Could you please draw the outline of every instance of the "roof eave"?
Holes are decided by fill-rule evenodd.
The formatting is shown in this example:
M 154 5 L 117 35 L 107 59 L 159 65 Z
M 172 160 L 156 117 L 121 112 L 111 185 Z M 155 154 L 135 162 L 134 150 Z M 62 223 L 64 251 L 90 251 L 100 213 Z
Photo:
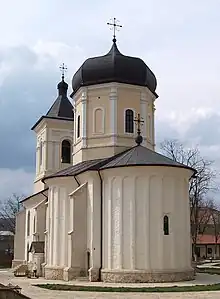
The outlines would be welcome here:
M 138 166 L 143 167 L 143 166 L 148 167 L 152 166 L 155 167 L 165 167 L 182 168 L 187 169 L 192 171 L 193 173 L 194 174 L 190 177 L 192 177 L 196 174 L 196 170 L 190 167 L 183 165 L 177 165 L 158 163 L 144 164 L 145 163 L 141 164 L 132 164 L 128 165 L 130 164 L 124 165 L 117 165 L 108 167 L 102 166 L 104 167 L 100 167 L 100 170 L 112 169 L 116 168 L 127 167 L 140 167 Z
M 36 193 L 32 194 L 32 195 L 25 198 L 20 201 L 20 203 L 22 203 L 34 197 L 35 196 L 42 194 L 45 196 L 46 196 L 46 195 L 42 193 L 46 191 L 50 189 L 48 188 L 46 188 Z
M 112 83 L 112 82 L 125 84 L 138 86 L 143 87 L 147 87 L 149 90 L 155 97 L 156 99 L 160 96 L 154 91 L 151 91 L 148 86 L 144 85 L 140 85 L 132 83 L 128 83 L 121 80 L 111 79 L 110 78 L 107 82 L 107 80 L 102 82 L 103 81 L 97 82 L 98 81 L 94 82 L 86 83 L 81 84 L 74 90 L 73 91 L 70 95 L 71 98 L 73 98 L 73 97 L 81 87 L 85 87 L 101 84 L 107 84 Z
M 42 116 L 35 124 L 31 129 L 32 130 L 34 130 L 43 119 L 47 119 L 58 120 L 73 121 L 75 120 L 73 118 L 59 117 L 46 116 Z
M 88 171 L 100 171 L 104 170 L 117 168 L 132 167 L 144 167 L 142 166 L 148 167 L 152 166 L 157 167 L 169 167 L 182 168 L 190 170 L 194 172 L 192 176 L 191 177 L 195 176 L 196 170 L 190 167 L 186 166 L 171 165 L 159 164 L 134 164 L 132 165 L 118 165 L 110 167 L 105 167 L 103 166 L 96 169 L 91 169 L 91 168 L 72 174 L 68 174 L 54 175 L 48 176 L 42 179 L 42 181 L 44 184 L 46 180 L 51 179 L 69 177 L 74 177 Z

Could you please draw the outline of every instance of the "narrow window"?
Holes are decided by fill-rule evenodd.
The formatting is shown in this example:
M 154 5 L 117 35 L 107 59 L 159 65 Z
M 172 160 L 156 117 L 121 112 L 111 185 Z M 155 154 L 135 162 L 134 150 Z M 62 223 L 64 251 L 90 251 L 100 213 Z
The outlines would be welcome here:
M 36 230 L 36 217 L 34 215 L 33 224 L 33 231 L 35 234 Z
M 29 261 L 29 243 L 27 243 L 27 261 Z
M 128 108 L 125 112 L 125 132 L 128 133 L 134 133 L 134 114 L 133 110 L 129 109 Z
M 71 145 L 69 141 L 67 140 L 63 140 L 62 142 L 61 157 L 61 162 L 64 163 L 71 163 Z
M 80 136 L 80 114 L 77 119 L 77 138 L 81 137 Z
M 39 155 L 39 164 L 42 165 L 42 161 L 43 149 L 43 144 L 41 140 L 40 144 Z
M 30 211 L 28 211 L 27 220 L 27 236 L 31 235 L 30 234 Z
M 163 219 L 163 223 L 164 235 L 169 235 L 169 219 L 167 215 L 165 215 Z

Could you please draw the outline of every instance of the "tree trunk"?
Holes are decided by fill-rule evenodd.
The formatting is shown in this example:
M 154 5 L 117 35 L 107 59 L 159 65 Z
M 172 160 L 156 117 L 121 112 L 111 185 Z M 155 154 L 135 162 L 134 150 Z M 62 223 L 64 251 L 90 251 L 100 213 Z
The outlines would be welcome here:
M 196 246 L 197 244 L 195 243 L 197 243 L 194 239 L 193 241 L 193 258 L 194 262 L 197 262 L 197 255 Z

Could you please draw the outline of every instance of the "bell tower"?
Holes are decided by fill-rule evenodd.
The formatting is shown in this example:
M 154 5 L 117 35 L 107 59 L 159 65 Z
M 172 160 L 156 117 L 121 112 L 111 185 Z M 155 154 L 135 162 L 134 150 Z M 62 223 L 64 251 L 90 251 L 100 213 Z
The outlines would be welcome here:
M 61 82 L 57 85 L 58 93 L 58 97 L 46 114 L 40 118 L 32 128 L 36 134 L 37 143 L 36 148 L 36 175 L 34 185 L 34 192 L 41 191 L 45 187 L 41 180 L 46 176 L 69 166 L 72 164 L 73 129 L 74 123 L 73 107 L 67 96 L 68 85 L 64 79 L 64 72 L 66 69 L 63 63 L 61 67 L 62 75 Z

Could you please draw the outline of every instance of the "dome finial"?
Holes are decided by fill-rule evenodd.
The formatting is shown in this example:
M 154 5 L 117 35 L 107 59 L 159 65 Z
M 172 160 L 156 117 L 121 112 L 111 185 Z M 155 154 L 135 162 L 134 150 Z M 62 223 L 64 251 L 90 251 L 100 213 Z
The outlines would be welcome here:
M 141 132 L 140 127 L 142 123 L 144 123 L 143 119 L 142 121 L 140 115 L 138 112 L 136 119 L 135 117 L 134 122 L 137 123 L 137 135 L 135 139 L 135 143 L 136 141 L 137 145 L 140 145 L 143 141 L 143 137 L 141 136 Z
M 61 64 L 60 69 L 62 74 L 61 79 L 62 77 L 62 81 L 64 81 L 64 74 L 67 70 L 67 68 L 63 62 L 62 65 Z
M 116 43 L 116 30 L 120 30 L 118 28 L 123 26 L 118 24 L 117 25 L 118 19 L 117 21 L 115 17 L 113 20 L 109 20 L 111 21 L 106 23 L 108 24 L 106 25 L 113 26 L 109 28 L 112 30 L 113 30 L 113 43 Z
M 64 74 L 67 70 L 67 68 L 64 63 L 59 67 L 62 74 L 61 79 L 62 77 L 62 81 L 57 85 L 58 91 L 58 95 L 61 96 L 59 95 L 66 97 L 67 95 L 68 84 L 64 81 Z

